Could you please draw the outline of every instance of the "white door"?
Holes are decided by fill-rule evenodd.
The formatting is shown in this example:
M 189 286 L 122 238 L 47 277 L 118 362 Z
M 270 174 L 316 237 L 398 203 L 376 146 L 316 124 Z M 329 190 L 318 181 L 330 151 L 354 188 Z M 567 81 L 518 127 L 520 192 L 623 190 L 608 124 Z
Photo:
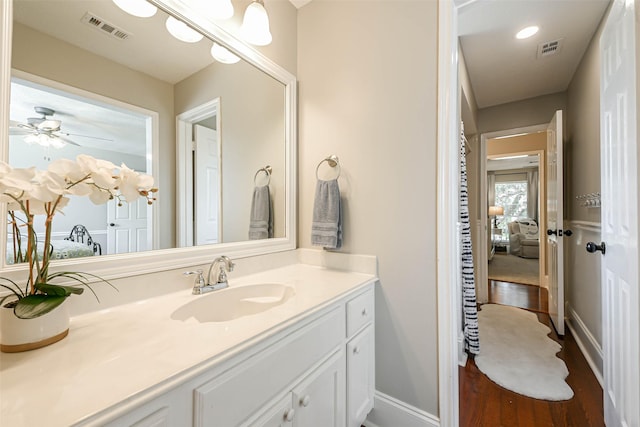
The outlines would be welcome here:
M 194 241 L 196 245 L 210 244 L 219 242 L 219 224 L 220 188 L 219 155 L 217 131 L 199 125 L 195 125 L 194 137 L 195 141 L 195 164 L 194 209 L 195 213 L 194 226 Z
M 608 427 L 640 425 L 640 353 L 639 348 L 640 330 L 638 313 L 640 303 L 638 289 L 638 186 L 637 159 L 636 55 L 634 1 L 615 0 L 600 40 L 601 72 L 600 76 L 601 112 L 601 231 L 606 250 L 601 259 L 601 279 L 602 293 L 604 402 L 605 422 Z
M 563 239 L 563 153 L 562 126 L 562 111 L 558 110 L 555 114 L 547 129 L 547 152 L 546 169 L 547 201 L 546 233 L 542 230 L 539 238 L 543 239 L 546 234 L 549 282 L 549 314 L 558 335 L 564 335 L 564 262 Z
M 152 246 L 150 241 L 152 234 L 148 222 L 148 216 L 149 210 L 146 198 L 139 198 L 131 203 L 122 202 L 122 206 L 118 206 L 117 200 L 110 200 L 107 205 L 107 243 L 106 254 L 115 254 L 135 252 L 150 250 Z

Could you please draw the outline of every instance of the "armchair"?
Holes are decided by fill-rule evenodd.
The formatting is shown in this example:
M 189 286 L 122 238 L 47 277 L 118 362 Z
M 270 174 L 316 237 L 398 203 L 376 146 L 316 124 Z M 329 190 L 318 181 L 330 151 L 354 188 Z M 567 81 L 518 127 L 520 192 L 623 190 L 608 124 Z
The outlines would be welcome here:
M 509 250 L 511 254 L 524 258 L 539 258 L 539 231 L 537 223 L 531 219 L 518 219 L 518 220 L 508 223 L 509 243 Z

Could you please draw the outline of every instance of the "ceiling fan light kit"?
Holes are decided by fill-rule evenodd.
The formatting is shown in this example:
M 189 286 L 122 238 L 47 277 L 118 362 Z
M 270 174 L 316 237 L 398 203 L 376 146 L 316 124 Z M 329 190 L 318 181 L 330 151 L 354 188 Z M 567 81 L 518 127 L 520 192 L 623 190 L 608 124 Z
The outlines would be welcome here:
M 10 134 L 26 134 L 23 139 L 27 144 L 36 144 L 45 147 L 61 148 L 69 144 L 78 146 L 80 145 L 64 137 L 70 135 L 61 131 L 61 121 L 49 118 L 55 114 L 55 110 L 45 107 L 35 106 L 34 111 L 42 117 L 30 117 L 26 119 L 26 123 L 11 121 L 10 126 Z M 17 131 L 11 132 L 12 128 Z

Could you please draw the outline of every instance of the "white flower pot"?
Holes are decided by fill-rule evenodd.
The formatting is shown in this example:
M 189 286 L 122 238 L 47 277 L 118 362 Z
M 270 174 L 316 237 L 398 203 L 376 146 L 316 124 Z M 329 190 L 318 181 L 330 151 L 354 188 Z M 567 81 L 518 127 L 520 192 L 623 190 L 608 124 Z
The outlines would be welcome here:
M 67 336 L 69 328 L 69 314 L 66 299 L 62 304 L 50 312 L 42 316 L 32 319 L 21 319 L 15 316 L 13 312 L 13 308 L 0 307 L 0 351 L 8 353 L 27 351 L 43 347 L 54 343 L 61 340 Z

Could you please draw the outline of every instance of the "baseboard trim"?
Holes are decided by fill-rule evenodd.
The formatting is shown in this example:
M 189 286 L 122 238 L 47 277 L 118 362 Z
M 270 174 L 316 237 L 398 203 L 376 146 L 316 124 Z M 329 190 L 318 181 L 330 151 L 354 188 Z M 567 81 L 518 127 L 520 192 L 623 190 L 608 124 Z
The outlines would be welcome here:
M 603 366 L 603 353 L 602 348 L 586 325 L 584 323 L 580 317 L 570 305 L 568 309 L 569 316 L 566 323 L 575 339 L 577 344 L 600 385 L 602 388 L 604 383 L 600 366 Z M 597 360 L 593 360 L 595 356 Z
M 439 418 L 415 407 L 378 391 L 376 391 L 374 397 L 374 408 L 367 418 L 364 424 L 367 427 L 440 427 L 440 422 Z

